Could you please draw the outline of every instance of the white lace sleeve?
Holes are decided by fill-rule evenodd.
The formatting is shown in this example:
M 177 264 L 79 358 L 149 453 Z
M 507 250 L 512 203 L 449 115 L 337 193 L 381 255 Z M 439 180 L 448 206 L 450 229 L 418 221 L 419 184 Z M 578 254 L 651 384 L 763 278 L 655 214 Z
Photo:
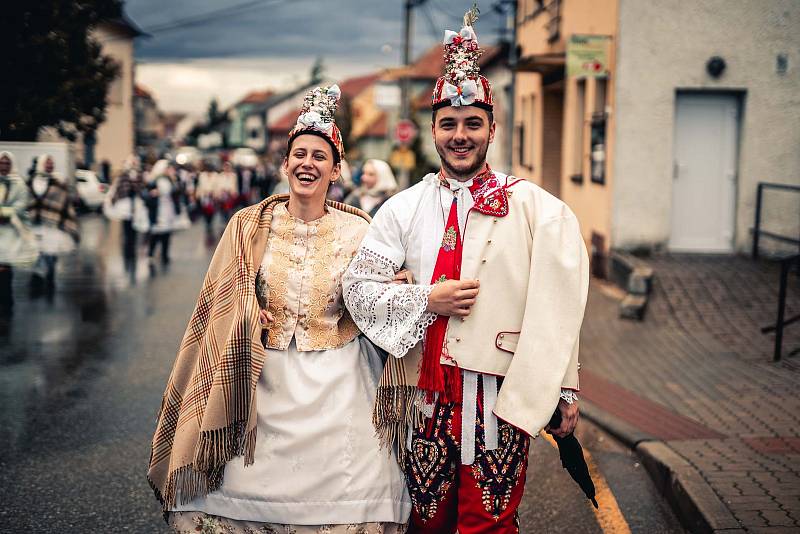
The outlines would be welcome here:
M 560 398 L 569 404 L 573 404 L 578 398 L 576 394 L 573 390 L 562 388 L 560 394 Z
M 425 311 L 432 286 L 389 283 L 400 267 L 388 258 L 370 250 L 362 245 L 343 278 L 344 301 L 353 319 L 360 329 L 375 343 L 397 358 L 403 356 L 422 339 L 428 326 L 434 322 L 436 314 Z

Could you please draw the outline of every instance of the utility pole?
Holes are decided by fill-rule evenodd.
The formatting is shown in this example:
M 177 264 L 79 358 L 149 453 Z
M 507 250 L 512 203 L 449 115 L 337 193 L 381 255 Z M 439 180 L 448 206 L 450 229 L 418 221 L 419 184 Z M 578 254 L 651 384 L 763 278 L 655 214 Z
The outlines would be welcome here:
M 408 76 L 408 70 L 411 63 L 412 37 L 412 28 L 413 24 L 412 13 L 413 8 L 423 4 L 426 0 L 404 0 L 404 26 L 403 49 L 403 63 L 404 71 L 401 81 L 401 94 L 400 119 L 405 120 L 410 119 L 411 112 L 410 99 L 410 80 Z M 410 183 L 410 169 L 402 167 L 398 175 L 398 185 L 401 190 L 407 188 Z
M 410 83 L 407 70 L 411 61 L 411 45 L 412 19 L 412 10 L 415 5 L 415 0 L 404 0 L 404 18 L 403 59 L 404 73 L 401 82 L 401 119 L 408 119 L 410 115 L 410 105 L 409 101 Z
M 510 31 L 508 63 L 511 75 L 510 85 L 508 93 L 507 135 L 506 136 L 507 148 L 508 174 L 513 172 L 514 143 L 515 123 L 515 108 L 517 53 L 517 0 L 505 0 L 505 4 L 509 7 L 507 14 L 507 24 Z

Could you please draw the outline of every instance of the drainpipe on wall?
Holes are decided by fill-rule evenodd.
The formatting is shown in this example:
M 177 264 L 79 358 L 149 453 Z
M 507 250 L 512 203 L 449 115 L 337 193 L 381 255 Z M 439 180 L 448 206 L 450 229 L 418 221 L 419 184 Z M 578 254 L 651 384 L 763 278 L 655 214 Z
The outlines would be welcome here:
M 509 167 L 507 171 L 510 175 L 513 171 L 514 139 L 515 123 L 515 93 L 516 77 L 517 55 L 517 0 L 511 0 L 506 2 L 510 7 L 507 18 L 510 33 L 508 62 L 511 75 L 510 86 L 508 93 L 508 106 L 506 134 L 507 144 L 506 148 L 507 152 L 507 159 Z

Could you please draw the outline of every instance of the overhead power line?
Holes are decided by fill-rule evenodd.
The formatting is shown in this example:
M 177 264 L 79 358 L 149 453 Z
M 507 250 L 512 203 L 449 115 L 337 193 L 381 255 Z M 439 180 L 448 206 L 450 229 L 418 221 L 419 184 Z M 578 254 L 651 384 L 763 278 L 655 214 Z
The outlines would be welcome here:
M 250 10 L 271 6 L 282 3 L 286 3 L 290 0 L 249 0 L 249 1 L 186 18 L 172 21 L 146 29 L 147 33 L 154 34 L 166 32 L 189 27 L 198 26 L 217 21 L 224 17 L 234 16 Z
M 438 41 L 440 31 L 435 23 L 427 4 L 422 4 L 422 12 L 428 23 L 430 34 L 434 41 Z

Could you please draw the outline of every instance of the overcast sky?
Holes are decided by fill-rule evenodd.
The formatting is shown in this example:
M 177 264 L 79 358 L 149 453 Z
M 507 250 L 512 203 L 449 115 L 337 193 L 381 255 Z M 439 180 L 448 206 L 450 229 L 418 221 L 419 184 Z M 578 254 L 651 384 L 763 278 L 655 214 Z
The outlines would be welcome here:
M 268 88 L 283 89 L 306 79 L 316 57 L 322 56 L 328 77 L 339 79 L 400 65 L 402 50 L 402 0 L 126 0 L 126 13 L 151 37 L 138 38 L 136 43 L 137 81 L 152 90 L 162 110 L 201 113 L 215 95 L 225 107 L 250 90 Z M 414 55 L 420 54 L 442 39 L 444 29 L 460 30 L 463 13 L 471 4 L 471 0 L 426 0 L 423 7 L 414 9 Z M 480 44 L 493 44 L 504 19 L 492 10 L 493 0 L 479 1 L 482 14 L 476 28 Z

